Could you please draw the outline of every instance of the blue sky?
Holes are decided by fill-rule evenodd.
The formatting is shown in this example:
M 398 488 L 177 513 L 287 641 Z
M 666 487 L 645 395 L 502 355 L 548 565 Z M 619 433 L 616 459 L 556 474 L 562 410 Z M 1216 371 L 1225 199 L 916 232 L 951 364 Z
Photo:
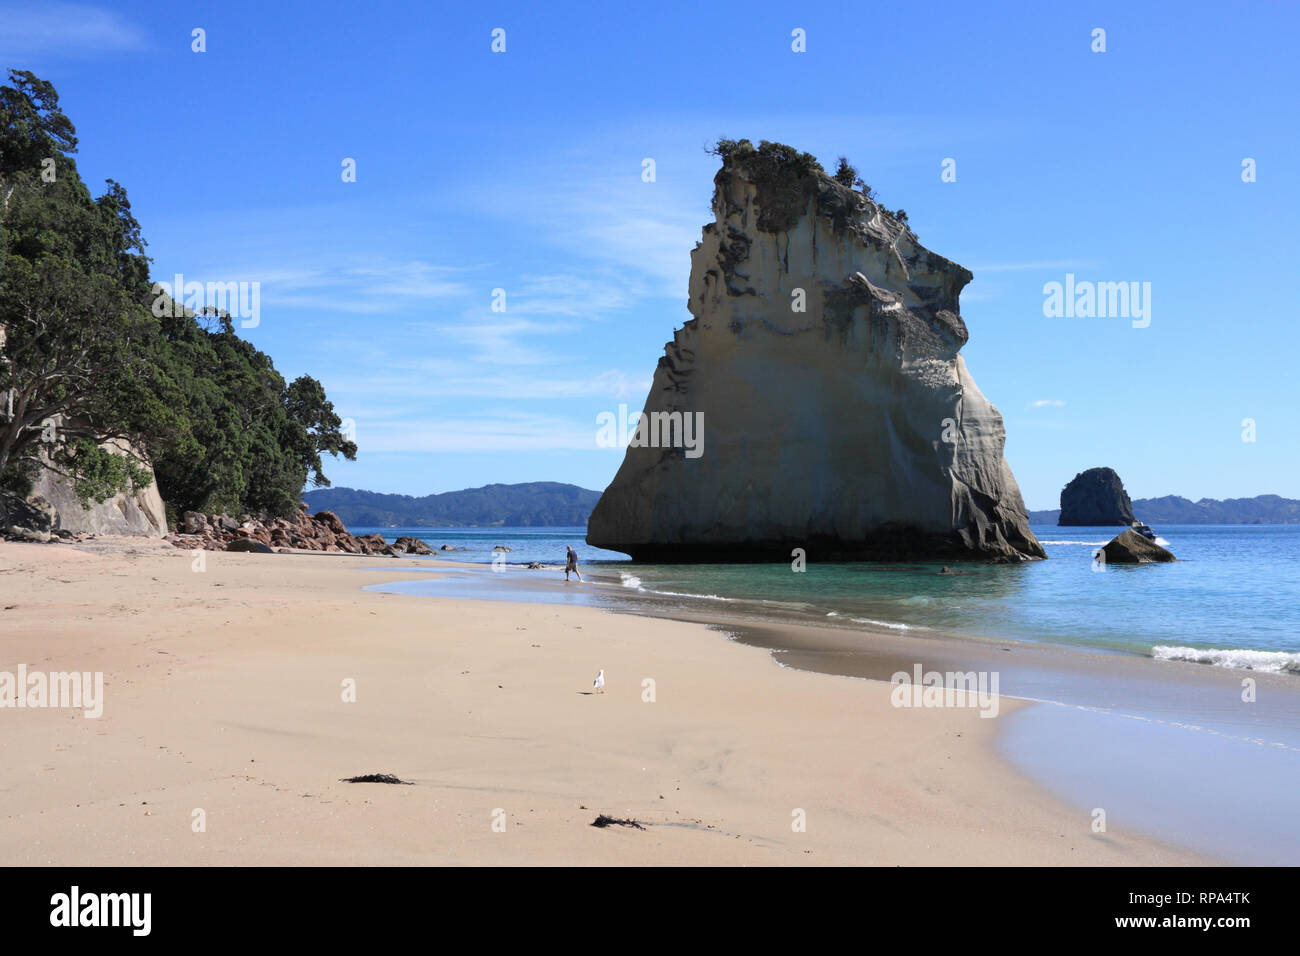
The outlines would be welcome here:
M 621 451 L 596 447 L 596 416 L 623 403 L 639 409 L 664 344 L 685 319 L 689 253 L 707 220 L 716 161 L 701 148 L 720 136 L 781 140 L 832 162 L 846 153 L 890 208 L 905 207 L 921 242 L 976 273 L 962 297 L 970 372 L 1007 420 L 1007 456 L 1031 508 L 1055 507 L 1060 488 L 1080 469 L 1103 464 L 1117 468 L 1133 497 L 1300 495 L 1294 230 L 1300 217 L 1298 6 L 1278 3 L 1069 4 L 975 3 L 529 4 L 40 2 L 0 2 L 0 62 L 53 80 L 82 140 L 77 164 L 94 189 L 108 176 L 126 185 L 160 278 L 261 282 L 261 324 L 244 332 L 289 378 L 306 372 L 322 380 L 340 415 L 355 421 L 358 462 L 326 464 L 335 485 L 420 495 L 495 482 L 561 480 L 601 490 L 619 467 Z M 1138 329 L 1125 318 L 1045 318 L 1043 285 L 1070 272 L 1081 280 L 1151 282 L 1151 325 Z M 492 29 L 506 30 L 506 53 L 491 52 Z M 806 30 L 807 53 L 791 51 L 793 29 Z M 193 28 L 206 30 L 206 53 L 191 51 Z M 357 182 L 342 182 L 343 159 L 356 159 Z M 506 289 L 506 312 L 492 312 L 492 289 Z M 957 181 L 941 182 L 943 159 L 956 160 Z M 1244 158 L 1256 160 L 1257 182 L 1242 182 Z M 1094 28 L 1106 30 L 1106 53 L 1092 52 Z M 656 160 L 656 182 L 641 181 L 645 157 Z M 1255 420 L 1256 442 L 1242 442 L 1244 418 Z

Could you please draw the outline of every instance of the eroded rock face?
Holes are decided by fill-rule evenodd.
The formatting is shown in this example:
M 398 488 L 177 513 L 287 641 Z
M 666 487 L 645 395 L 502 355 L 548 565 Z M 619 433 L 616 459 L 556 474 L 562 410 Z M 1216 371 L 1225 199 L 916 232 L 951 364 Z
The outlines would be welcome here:
M 1117 525 L 1130 526 L 1135 520 L 1132 504 L 1119 476 L 1113 469 L 1103 467 L 1089 469 L 1076 475 L 1065 487 L 1061 493 L 1058 526 L 1102 526 Z
M 53 530 L 75 534 L 164 536 L 167 530 L 165 509 L 155 480 L 145 487 L 122 492 L 98 503 L 92 501 L 89 508 L 83 508 L 71 483 L 52 469 L 43 468 L 34 480 L 29 498 L 42 498 L 51 505 L 55 513 Z M 103 447 L 127 454 L 130 447 L 117 439 L 103 443 Z
M 692 254 L 688 307 L 693 316 L 665 347 L 645 405 L 645 413 L 703 413 L 703 442 L 694 458 L 682 447 L 629 447 L 623 464 L 591 514 L 586 541 L 592 545 L 658 561 L 790 559 L 792 548 L 806 548 L 809 560 L 963 557 L 1011 560 L 1046 556 L 1030 530 L 1021 494 L 1003 456 L 1005 434 L 1001 416 L 976 387 L 958 351 L 968 338 L 957 299 L 972 273 L 921 246 L 910 229 L 862 194 L 813 169 L 771 162 L 752 152 L 727 157 L 715 180 L 714 216 Z

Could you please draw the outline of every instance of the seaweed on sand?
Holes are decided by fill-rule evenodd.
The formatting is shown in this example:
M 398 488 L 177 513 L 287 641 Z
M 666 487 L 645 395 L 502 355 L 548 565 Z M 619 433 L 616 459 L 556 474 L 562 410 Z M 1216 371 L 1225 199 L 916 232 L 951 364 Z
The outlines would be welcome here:
M 644 830 L 645 828 L 641 823 L 633 819 L 626 819 L 614 818 L 601 813 L 590 826 L 601 828 L 616 825 L 635 828 Z
M 415 785 L 410 781 L 404 781 L 391 774 L 368 774 L 345 778 L 341 778 L 342 782 L 357 783 L 377 783 L 390 784 Z

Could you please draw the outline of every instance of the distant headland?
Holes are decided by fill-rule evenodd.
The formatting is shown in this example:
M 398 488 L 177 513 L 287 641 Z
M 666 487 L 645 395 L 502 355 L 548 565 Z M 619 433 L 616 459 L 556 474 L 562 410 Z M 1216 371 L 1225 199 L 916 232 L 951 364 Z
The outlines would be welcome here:
M 481 487 L 418 497 L 345 488 L 331 488 L 308 491 L 302 496 L 312 511 L 332 511 L 348 526 L 400 527 L 584 526 L 601 493 L 569 484 L 554 482 L 531 482 L 514 484 L 492 484 Z
M 1300 524 L 1300 501 L 1266 493 L 1250 498 L 1215 499 L 1205 498 L 1195 501 L 1175 495 L 1133 500 L 1132 507 L 1136 518 L 1148 524 Z M 1030 523 L 1037 525 L 1057 525 L 1060 514 L 1059 509 L 1029 511 Z

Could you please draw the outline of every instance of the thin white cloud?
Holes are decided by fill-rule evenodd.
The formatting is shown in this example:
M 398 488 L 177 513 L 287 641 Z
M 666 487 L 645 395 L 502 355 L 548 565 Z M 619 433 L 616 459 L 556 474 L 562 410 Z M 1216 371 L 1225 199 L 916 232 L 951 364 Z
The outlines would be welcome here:
M 1067 403 L 1062 400 L 1039 399 L 1030 403 L 1029 408 L 1056 407 L 1064 407 Z
M 474 289 L 459 277 L 465 270 L 417 261 L 399 262 L 382 259 L 358 262 L 350 259 L 344 262 L 308 267 L 279 266 L 270 270 L 254 268 L 223 269 L 216 273 L 217 280 L 245 279 L 260 282 L 263 306 L 297 307 L 363 314 L 378 314 L 409 310 L 412 304 L 459 298 L 469 295 Z M 203 279 L 199 274 L 186 278 Z
M 435 422 L 405 422 L 354 417 L 356 440 L 360 452 L 451 452 L 597 450 L 597 427 L 593 418 L 590 424 L 559 417 L 521 414 L 501 414 L 472 418 L 440 418 Z
M 53 55 L 72 56 L 140 50 L 146 46 L 144 34 L 113 11 L 88 5 L 39 0 L 39 2 L 0 2 L 0 59 L 13 63 L 29 62 L 38 57 Z
M 667 181 L 643 182 L 639 177 L 640 165 L 627 162 L 624 175 L 610 176 L 611 163 L 566 164 L 535 170 L 533 182 L 516 190 L 497 191 L 492 200 L 495 214 L 528 220 L 540 234 L 581 261 L 596 266 L 597 283 L 620 304 L 648 296 L 684 298 L 690 269 L 689 251 L 700 239 L 702 226 L 712 218 L 708 210 L 708 195 L 693 184 L 690 193 Z
M 461 398 L 546 401 L 595 397 L 610 401 L 639 402 L 645 398 L 652 381 L 650 377 L 630 375 L 620 370 L 607 370 L 593 375 L 564 375 L 530 376 L 493 374 L 469 377 L 451 375 L 436 378 L 436 395 L 440 398 Z M 394 414 L 409 413 L 411 400 L 428 399 L 431 393 L 429 379 L 412 369 L 395 365 L 384 377 L 361 378 L 352 373 L 329 386 L 330 395 L 348 396 L 349 403 L 354 407 L 359 403 L 373 402 L 375 410 L 385 406 Z

